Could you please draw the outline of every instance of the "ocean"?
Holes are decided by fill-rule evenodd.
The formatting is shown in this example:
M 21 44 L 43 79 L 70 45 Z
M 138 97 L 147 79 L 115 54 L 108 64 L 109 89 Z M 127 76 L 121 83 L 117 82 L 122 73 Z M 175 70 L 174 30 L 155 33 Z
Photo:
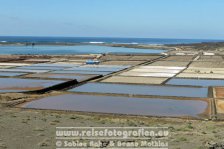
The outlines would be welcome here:
M 112 38 L 92 37 L 39 37 L 11 36 L 0 36 L 0 42 L 20 42 L 27 43 L 25 42 L 44 43 L 105 43 L 124 44 L 187 44 L 192 43 L 211 42 L 215 42 L 224 41 L 224 40 L 212 40 L 206 39 L 173 39 L 153 38 Z
M 190 43 L 211 42 L 217 42 L 222 40 L 217 40 L 183 39 L 164 39 L 142 38 L 107 38 L 73 37 L 6 37 L 0 36 L 0 43 L 20 42 L 21 43 L 39 43 L 43 45 L 27 46 L 23 45 L 23 46 L 10 45 L 6 45 L 0 46 L 0 54 L 23 54 L 28 55 L 26 54 L 34 55 L 32 54 L 39 55 L 37 54 L 48 55 L 57 55 L 80 54 L 106 54 L 111 53 L 128 54 L 132 54 L 136 53 L 141 54 L 159 54 L 167 51 L 160 48 L 160 50 L 150 49 L 140 49 L 120 47 L 116 47 L 102 46 L 94 45 L 94 43 L 106 43 L 111 44 L 109 43 L 118 44 L 155 44 L 159 45 L 166 44 L 179 44 L 183 43 L 186 44 Z M 82 45 L 70 46 L 63 45 L 63 43 L 78 43 L 82 43 Z M 47 43 L 62 43 L 61 45 L 55 45 L 51 44 L 47 45 Z

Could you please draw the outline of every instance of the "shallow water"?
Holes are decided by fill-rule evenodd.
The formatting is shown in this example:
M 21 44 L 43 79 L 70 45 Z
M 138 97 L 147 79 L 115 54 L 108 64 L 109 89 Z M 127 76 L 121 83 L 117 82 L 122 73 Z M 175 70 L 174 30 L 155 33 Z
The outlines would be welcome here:
M 182 85 L 197 86 L 206 86 L 204 87 L 213 86 L 224 86 L 224 80 L 213 80 L 197 79 L 173 79 L 169 80 L 166 84 L 175 85 Z
M 18 67 L 14 69 L 22 69 L 35 70 L 63 70 L 68 68 L 66 67 L 48 67 L 42 66 L 44 67 L 40 66 L 21 66 L 23 67 Z
M 74 68 L 69 68 L 64 70 L 73 71 L 73 70 L 76 71 L 93 71 L 108 72 L 113 72 L 123 70 L 123 68 L 111 67 L 72 67 Z
M 47 78 L 56 79 L 64 79 L 73 80 L 77 80 L 78 82 L 82 82 L 81 81 L 89 79 L 98 76 L 96 75 L 85 75 L 69 74 L 63 74 L 47 73 L 44 73 L 40 74 L 33 74 L 26 76 L 28 77 L 41 78 L 45 78 L 49 79 Z
M 197 100 L 183 100 L 161 99 L 137 98 L 122 97 L 104 96 L 77 95 L 73 94 L 67 94 L 63 95 L 48 97 L 38 100 L 33 101 L 26 104 L 22 106 L 26 108 L 44 109 L 67 110 L 76 111 L 93 112 L 108 113 L 125 114 L 140 115 L 163 116 L 187 116 L 198 117 L 198 114 L 204 113 L 208 105 L 207 101 Z
M 33 73 L 42 73 L 49 72 L 49 70 L 37 70 L 31 69 L 33 70 L 27 69 L 19 69 L 14 68 L 10 69 L 0 69 L 0 71 L 5 72 L 20 72 Z
M 168 96 L 187 97 L 199 97 L 204 98 L 208 96 L 208 88 L 202 88 L 204 87 L 199 88 L 189 87 L 185 87 L 165 86 L 161 86 L 141 85 L 132 85 L 120 84 L 100 83 L 88 83 L 81 86 L 74 88 L 68 91 L 75 92 L 80 92 L 99 93 L 106 93 L 121 94 L 140 95 L 149 95 L 164 96 Z
M 130 65 L 101 65 L 103 64 L 97 65 L 91 65 L 85 64 L 87 65 L 83 65 L 80 67 L 93 68 L 112 68 L 123 69 L 131 67 Z
M 53 63 L 54 64 L 48 63 L 40 63 L 31 65 L 32 66 L 45 67 L 74 67 L 82 65 L 80 64 L 67 64 Z
M 28 73 L 18 73 L 14 72 L 16 73 L 10 72 L 0 72 L 0 76 L 8 77 L 12 77 L 19 76 L 27 74 Z
M 87 74 L 96 75 L 107 75 L 113 72 L 108 72 L 104 71 L 106 72 L 100 71 L 77 71 L 79 70 L 75 71 L 71 70 L 73 71 L 54 71 L 51 73 L 58 73 L 62 74 L 60 73 L 65 74 L 85 74 L 89 75 Z
M 0 92 L 13 92 L 30 91 L 39 90 L 53 86 L 59 84 L 63 83 L 66 81 L 52 80 L 45 80 L 33 79 L 29 79 L 11 78 L 0 78 Z
M 151 54 L 159 54 L 163 52 L 166 52 L 166 50 L 145 49 L 136 49 L 132 48 L 116 47 L 99 46 L 91 45 L 83 45 L 81 46 L 33 46 L 35 47 L 29 46 L 0 46 L 0 54 L 47 54 L 51 55 L 58 54 L 88 54 L 92 53 L 92 54 L 111 53 L 126 53 L 130 54 L 132 53 Z

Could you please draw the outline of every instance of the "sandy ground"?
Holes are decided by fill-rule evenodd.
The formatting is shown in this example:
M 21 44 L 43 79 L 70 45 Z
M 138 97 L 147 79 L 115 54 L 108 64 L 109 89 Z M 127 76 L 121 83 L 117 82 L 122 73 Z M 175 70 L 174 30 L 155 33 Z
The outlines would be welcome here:
M 169 147 L 176 149 L 190 149 L 188 148 L 197 149 L 203 149 L 210 144 L 223 141 L 224 130 L 223 126 L 224 122 L 204 121 L 194 120 L 190 120 L 166 118 L 150 118 L 144 117 L 122 116 L 118 116 L 90 114 L 70 113 L 49 111 L 27 110 L 7 108 L 1 108 L 0 113 L 0 148 L 3 149 L 9 148 L 10 149 L 41 149 L 39 148 L 47 149 L 51 149 L 55 148 L 55 131 L 56 127 L 64 127 L 68 126 L 72 127 L 99 126 L 110 127 L 108 126 L 121 127 L 128 126 L 132 127 L 137 126 L 156 127 L 158 126 L 169 127 L 170 134 L 169 139 Z
M 190 61 L 195 57 L 193 56 L 188 56 L 184 55 L 186 56 L 171 56 L 167 58 L 166 58 L 162 60 L 169 61 Z

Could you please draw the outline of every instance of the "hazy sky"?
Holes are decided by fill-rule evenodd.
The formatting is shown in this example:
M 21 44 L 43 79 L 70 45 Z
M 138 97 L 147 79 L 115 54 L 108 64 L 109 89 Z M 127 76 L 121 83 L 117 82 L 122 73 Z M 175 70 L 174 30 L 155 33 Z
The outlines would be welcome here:
M 94 37 L 141 37 L 164 38 L 183 38 L 224 39 L 224 0 L 0 0 L 0 36 L 10 35 L 35 36 L 73 36 L 77 37 L 81 36 Z

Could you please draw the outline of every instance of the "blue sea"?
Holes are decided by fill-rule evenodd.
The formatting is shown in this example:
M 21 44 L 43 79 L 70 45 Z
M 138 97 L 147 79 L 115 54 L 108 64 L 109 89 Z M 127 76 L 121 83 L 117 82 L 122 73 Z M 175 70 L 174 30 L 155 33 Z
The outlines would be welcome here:
M 96 37 L 38 37 L 12 36 L 0 36 L 0 42 L 20 42 L 27 43 L 25 42 L 44 43 L 100 43 L 127 44 L 187 44 L 192 43 L 211 42 L 217 42 L 224 41 L 224 40 L 196 39 L 174 39 L 154 38 L 116 38 Z
M 94 45 L 95 43 L 122 44 L 155 44 L 159 45 L 168 44 L 180 44 L 182 43 L 187 44 L 191 43 L 212 42 L 218 42 L 222 40 L 217 40 L 183 39 L 164 39 L 142 38 L 104 38 L 82 37 L 6 37 L 0 36 L 0 43 L 20 42 L 23 43 L 39 43 L 43 44 L 43 45 L 27 46 L 22 46 L 8 45 L 0 46 L 0 54 L 31 54 L 29 55 L 36 54 L 48 55 L 83 54 L 105 54 L 107 53 L 132 54 L 136 53 L 141 54 L 159 54 L 167 51 L 162 49 L 161 50 L 151 49 L 140 49 L 120 47 L 116 47 L 102 46 Z M 82 43 L 82 45 L 71 46 L 61 45 L 44 45 L 46 43 Z

